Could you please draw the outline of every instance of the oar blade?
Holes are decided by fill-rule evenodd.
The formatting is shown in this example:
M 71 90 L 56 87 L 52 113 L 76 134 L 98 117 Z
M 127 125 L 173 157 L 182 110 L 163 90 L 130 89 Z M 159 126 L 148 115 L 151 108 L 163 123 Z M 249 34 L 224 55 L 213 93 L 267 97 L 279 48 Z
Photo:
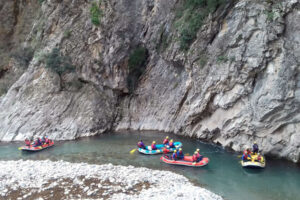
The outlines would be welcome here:
M 130 154 L 136 153 L 134 152 L 138 149 L 132 149 L 130 152 Z

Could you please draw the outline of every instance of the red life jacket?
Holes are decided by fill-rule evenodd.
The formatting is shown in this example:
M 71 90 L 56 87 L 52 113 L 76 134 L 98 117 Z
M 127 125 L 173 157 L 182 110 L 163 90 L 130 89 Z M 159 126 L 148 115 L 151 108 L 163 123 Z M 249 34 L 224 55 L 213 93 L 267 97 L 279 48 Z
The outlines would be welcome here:
M 196 158 L 200 158 L 200 153 L 198 152 L 197 151 Z
M 151 147 L 154 151 L 156 149 L 156 145 L 154 144 L 152 144 Z
M 174 147 L 174 143 L 173 142 L 169 142 L 169 146 L 172 147 Z
M 168 142 L 168 139 L 164 139 L 163 144 L 168 144 L 169 140 Z
M 196 162 L 197 160 L 197 154 L 194 154 L 192 158 L 193 162 Z
M 29 140 L 25 140 L 25 144 L 28 145 L 30 145 L 30 141 Z
M 163 151 L 164 154 L 166 154 L 170 151 L 166 148 L 164 148 Z

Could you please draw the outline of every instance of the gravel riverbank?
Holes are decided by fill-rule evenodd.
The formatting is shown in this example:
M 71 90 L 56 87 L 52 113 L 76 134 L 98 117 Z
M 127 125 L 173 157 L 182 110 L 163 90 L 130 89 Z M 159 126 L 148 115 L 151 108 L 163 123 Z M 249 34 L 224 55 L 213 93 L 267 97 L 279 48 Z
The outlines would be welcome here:
M 26 161 L 20 160 L 18 161 L 0 161 L 0 199 L 34 199 L 38 198 L 47 199 L 79 199 L 83 198 L 96 199 L 190 199 L 221 200 L 221 197 L 205 189 L 195 186 L 191 183 L 183 176 L 167 171 L 152 170 L 145 168 L 136 168 L 132 166 L 116 166 L 111 164 L 99 165 L 94 165 L 83 163 L 72 163 L 61 161 L 56 162 L 48 161 Z

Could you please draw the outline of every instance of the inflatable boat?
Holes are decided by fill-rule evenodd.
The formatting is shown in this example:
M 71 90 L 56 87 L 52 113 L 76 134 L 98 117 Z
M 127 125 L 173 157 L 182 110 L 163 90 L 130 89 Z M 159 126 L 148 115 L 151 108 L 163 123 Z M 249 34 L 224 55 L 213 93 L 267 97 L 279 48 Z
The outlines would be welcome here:
M 180 165 L 194 167 L 202 167 L 208 164 L 209 162 L 209 158 L 206 157 L 202 157 L 204 158 L 200 161 L 198 162 L 193 162 L 192 160 L 192 156 L 184 156 L 184 159 L 180 160 L 174 160 L 169 157 L 170 156 L 164 155 L 166 156 L 162 156 L 160 159 L 164 162 L 168 164 L 176 165 Z
M 141 148 L 136 149 L 140 152 L 140 153 L 150 155 L 159 154 L 163 153 L 163 149 L 166 147 L 167 150 L 166 153 L 173 152 L 174 150 L 179 148 L 182 147 L 182 143 L 180 142 L 174 142 L 174 144 L 175 148 L 168 148 L 170 147 L 163 145 L 165 144 L 158 144 L 156 145 L 157 149 L 156 150 L 152 150 L 151 146 L 146 146 L 145 149 Z
M 252 160 L 247 161 L 243 161 L 242 159 L 241 163 L 242 167 L 247 168 L 256 168 L 261 169 L 265 168 L 266 164 L 265 158 L 262 155 L 261 158 L 262 156 L 262 161 L 258 161 L 256 160 L 258 156 L 256 155 L 251 154 Z
M 54 142 L 52 141 L 48 144 L 44 144 L 41 146 L 33 147 L 32 144 L 29 148 L 29 146 L 23 146 L 19 148 L 19 150 L 26 151 L 34 152 L 43 150 L 50 147 L 54 146 Z

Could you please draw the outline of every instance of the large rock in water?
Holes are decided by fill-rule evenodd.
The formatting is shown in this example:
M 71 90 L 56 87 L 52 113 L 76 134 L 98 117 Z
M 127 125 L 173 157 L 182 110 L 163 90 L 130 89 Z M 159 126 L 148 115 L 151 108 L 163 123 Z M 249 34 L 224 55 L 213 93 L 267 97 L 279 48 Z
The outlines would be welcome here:
M 238 151 L 250 146 L 255 140 L 265 153 L 287 158 L 296 162 L 300 159 L 300 137 L 299 128 L 300 90 L 299 59 L 300 51 L 299 0 L 289 0 L 270 3 L 245 0 L 234 3 L 229 1 L 207 17 L 204 24 L 200 29 L 195 40 L 187 51 L 181 51 L 179 43 L 180 32 L 176 22 L 176 10 L 181 6 L 181 1 L 172 0 L 158 1 L 120 0 L 102 1 L 99 7 L 101 14 L 100 25 L 96 26 L 91 23 L 90 15 L 91 1 L 62 1 L 48 0 L 43 2 L 37 16 L 28 19 L 32 26 L 27 26 L 21 34 L 28 33 L 27 37 L 20 39 L 20 44 L 32 46 L 35 50 L 35 55 L 27 70 L 0 100 L 0 141 L 20 140 L 27 136 L 48 134 L 56 139 L 71 139 L 83 136 L 98 134 L 111 129 L 157 130 L 195 137 L 223 145 Z M 70 57 L 83 86 L 74 90 L 66 90 L 61 87 L 63 78 L 45 68 L 40 56 L 49 52 L 55 47 L 60 49 L 62 54 Z M 128 60 L 131 52 L 138 46 L 143 46 L 148 50 L 147 68 L 133 94 L 127 95 Z M 1 13 L 12 4 L 2 2 Z M 16 28 L 4 25 L 17 37 Z M 23 20 L 14 22 L 15 27 L 22 27 Z M 23 9 L 18 9 L 17 15 L 23 16 Z M 19 6 L 29 5 L 25 1 Z M 6 9 L 8 13 L 17 9 Z

